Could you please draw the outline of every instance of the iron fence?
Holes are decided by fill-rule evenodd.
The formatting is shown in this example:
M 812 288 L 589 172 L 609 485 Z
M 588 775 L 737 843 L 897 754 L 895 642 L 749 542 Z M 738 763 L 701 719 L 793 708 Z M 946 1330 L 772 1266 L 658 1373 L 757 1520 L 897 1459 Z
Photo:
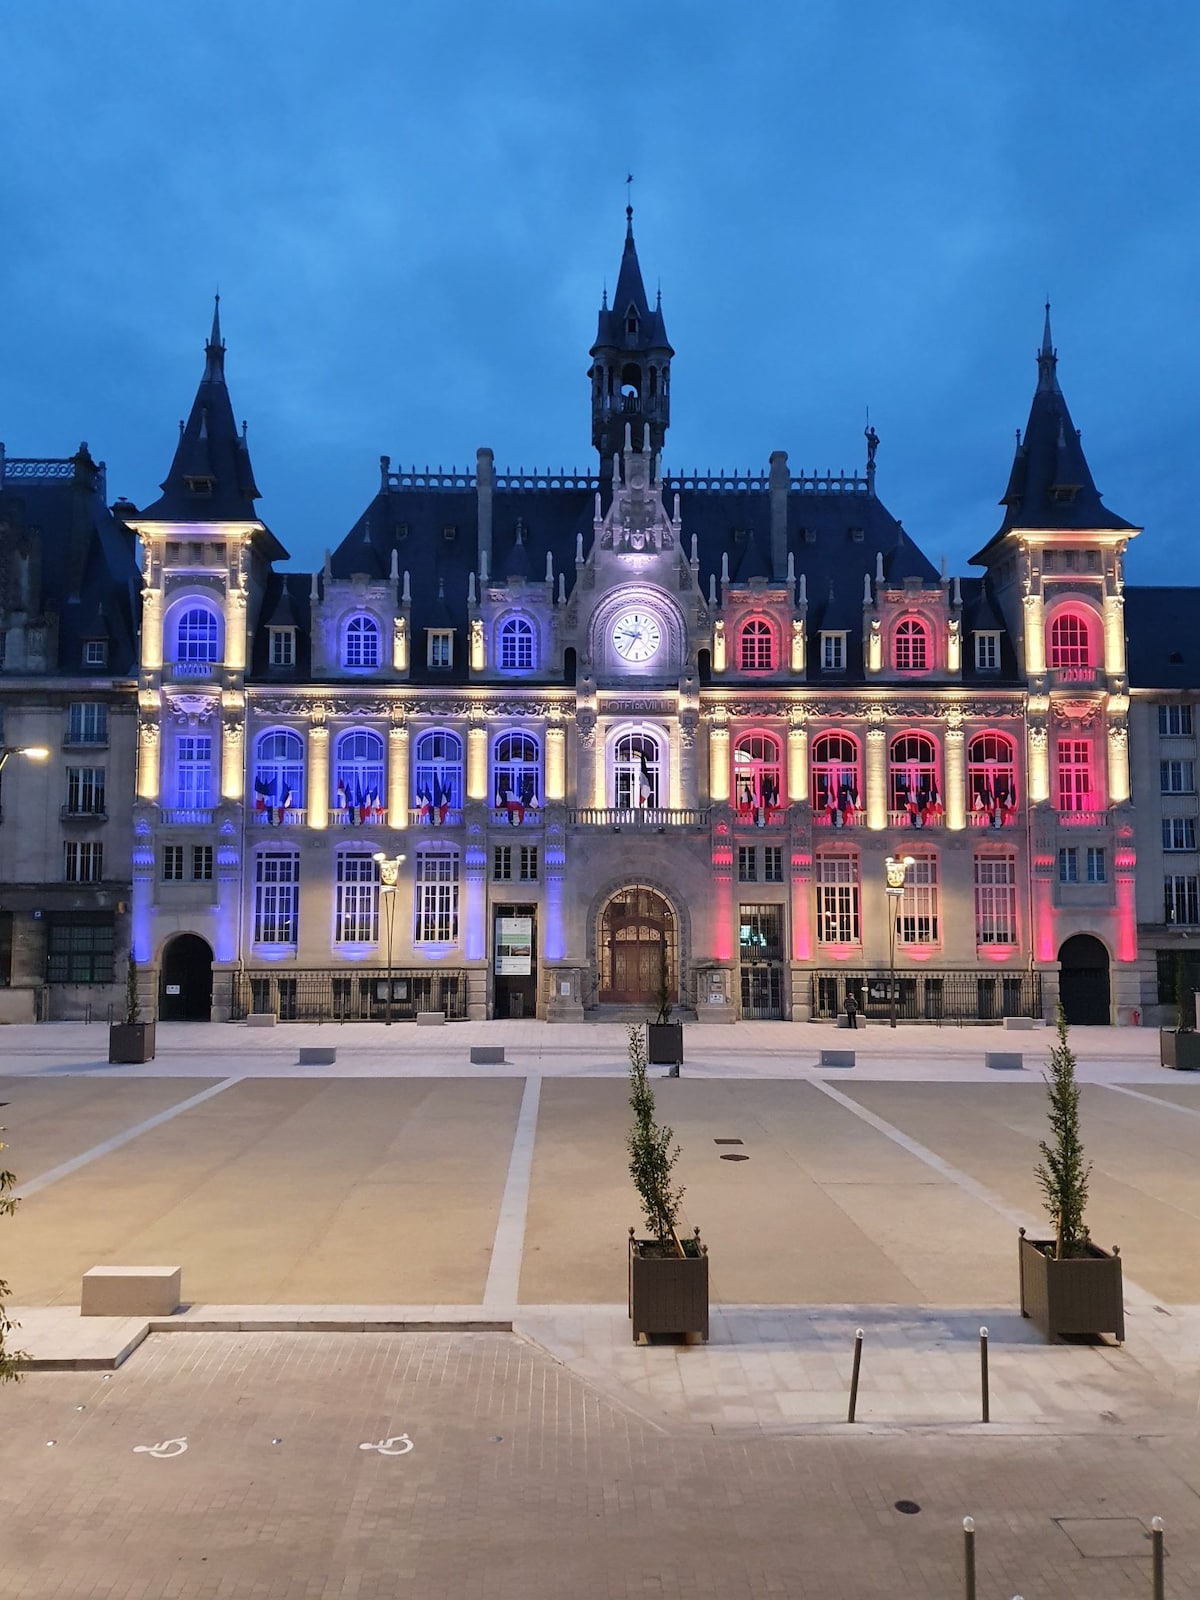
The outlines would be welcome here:
M 342 1022 L 387 1020 L 389 1013 L 387 972 L 375 968 L 370 973 L 311 970 L 290 971 L 248 970 L 230 974 L 230 1019 L 243 1020 L 250 1012 L 274 1014 L 280 1021 Z M 444 1012 L 448 1020 L 460 1020 L 467 1016 L 468 975 L 465 970 L 392 969 L 390 1016 L 395 1021 L 414 1020 L 419 1012 Z
M 1042 974 L 1028 971 L 1014 972 L 951 971 L 891 974 L 886 970 L 834 970 L 811 973 L 811 1006 L 813 1019 L 832 1020 L 844 1010 L 847 995 L 853 994 L 861 1016 L 887 1022 L 892 1014 L 892 985 L 895 981 L 895 1013 L 899 1021 L 935 1023 L 991 1022 L 1010 1017 L 1042 1017 Z

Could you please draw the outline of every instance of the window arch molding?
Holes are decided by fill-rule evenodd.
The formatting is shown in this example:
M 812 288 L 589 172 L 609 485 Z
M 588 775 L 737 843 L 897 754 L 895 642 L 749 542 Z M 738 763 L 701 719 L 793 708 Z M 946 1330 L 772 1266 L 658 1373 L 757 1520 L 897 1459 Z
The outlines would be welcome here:
M 1068 674 L 1074 673 L 1085 675 L 1089 682 L 1102 660 L 1100 620 L 1094 611 L 1074 599 L 1056 605 L 1046 622 L 1046 660 L 1050 669 Z
M 977 826 L 1001 827 L 1014 822 L 1018 804 L 1016 742 L 1011 736 L 998 730 L 984 729 L 972 736 L 967 745 L 968 799 L 973 823 Z
M 305 750 L 303 737 L 294 728 L 279 727 L 262 730 L 254 740 L 253 783 L 255 811 L 270 813 L 276 809 L 285 814 L 293 810 L 303 810 L 305 803 Z
M 340 658 L 343 669 L 361 671 L 378 670 L 382 661 L 382 630 L 378 618 L 371 612 L 361 610 L 353 613 L 344 620 L 341 630 L 341 643 Z
M 353 824 L 380 823 L 386 819 L 386 775 L 384 738 L 371 728 L 355 727 L 341 731 L 335 738 L 331 776 L 333 806 L 337 822 Z
M 538 667 L 538 636 L 536 626 L 526 614 L 519 612 L 511 612 L 497 620 L 495 631 L 495 659 L 498 670 L 506 672 L 533 671 Z
M 860 807 L 862 746 L 858 737 L 842 729 L 826 730 L 814 738 L 810 749 L 811 801 L 815 820 L 827 822 L 835 826 L 845 826 L 855 823 Z
M 783 806 L 783 743 L 776 734 L 762 729 L 749 729 L 735 736 L 732 749 L 732 790 L 734 805 L 742 817 L 763 824 Z
M 940 819 L 943 810 L 938 779 L 938 746 L 932 735 L 922 732 L 910 731 L 895 734 L 889 744 L 889 808 L 897 820 L 904 815 L 911 826 L 923 826 Z
M 460 811 L 463 804 L 463 781 L 464 775 L 463 740 L 459 734 L 448 728 L 426 728 L 414 740 L 412 776 L 414 806 L 422 823 L 445 823 L 449 811 Z
M 541 750 L 538 740 L 530 733 L 520 730 L 505 730 L 494 738 L 492 750 L 493 787 L 496 810 L 507 810 L 511 819 L 523 819 L 525 809 L 540 807 L 542 797 Z
M 220 663 L 224 658 L 224 615 L 217 598 L 193 592 L 179 597 L 169 606 L 164 619 L 164 635 L 165 653 L 170 660 L 177 664 L 202 668 Z
M 778 662 L 778 643 L 776 630 L 766 618 L 760 615 L 752 615 L 743 622 L 738 633 L 737 656 L 739 670 L 745 672 L 757 672 L 774 671 Z
M 608 803 L 617 810 L 650 810 L 664 808 L 670 805 L 670 747 L 666 731 L 654 724 L 622 724 L 611 731 L 606 742 Z
M 931 623 L 922 615 L 908 611 L 898 619 L 892 631 L 892 658 L 894 669 L 901 672 L 918 672 L 930 670 L 935 664 L 933 641 L 934 636 Z
M 687 658 L 687 629 L 677 603 L 663 590 L 646 583 L 630 583 L 613 589 L 596 607 L 589 625 L 588 646 L 592 661 L 602 665 L 603 670 L 627 677 L 633 669 L 618 657 L 612 643 L 612 630 L 616 621 L 625 611 L 645 608 L 652 612 L 663 632 L 663 643 L 644 669 L 646 675 L 656 677 L 673 676 L 679 672 Z

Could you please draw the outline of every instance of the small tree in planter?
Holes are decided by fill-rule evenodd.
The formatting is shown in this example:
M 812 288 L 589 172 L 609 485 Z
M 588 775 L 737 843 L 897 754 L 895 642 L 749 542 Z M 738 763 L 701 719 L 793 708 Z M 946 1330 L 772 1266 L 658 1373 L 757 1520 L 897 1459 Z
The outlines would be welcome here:
M 139 970 L 132 951 L 127 966 L 127 974 L 124 1022 L 110 1024 L 109 1063 L 132 1064 L 144 1063 L 155 1058 L 155 1023 L 141 1021 Z
M 647 1052 L 641 1028 L 635 1025 L 628 1029 L 630 1104 L 634 1120 L 627 1138 L 630 1174 L 639 1195 L 649 1239 L 638 1239 L 634 1227 L 629 1229 L 629 1311 L 635 1343 L 642 1334 L 708 1335 L 708 1257 L 696 1228 L 692 1238 L 681 1241 L 676 1231 L 684 1190 L 674 1182 L 674 1169 L 680 1153 L 671 1127 L 658 1124 L 654 1094 L 647 1075 Z
M 1079 1089 L 1076 1077 L 1076 1058 L 1070 1046 L 1067 1021 L 1060 1004 L 1057 1015 L 1057 1041 L 1052 1050 L 1047 1086 L 1050 1139 L 1039 1142 L 1042 1159 L 1034 1169 L 1055 1234 L 1054 1240 L 1031 1240 L 1020 1230 L 1020 1281 L 1022 1314 L 1031 1318 L 1048 1339 L 1068 1334 L 1112 1333 L 1124 1340 L 1122 1269 L 1118 1248 L 1110 1254 L 1091 1242 L 1085 1221 L 1091 1163 L 1085 1162 L 1079 1124 Z
M 1182 952 L 1176 952 L 1174 959 L 1174 982 L 1177 1013 L 1177 1026 L 1175 1030 L 1160 1029 L 1160 1061 L 1162 1065 L 1178 1070 L 1200 1070 L 1200 1037 L 1195 1028 L 1195 995 L 1186 960 Z
M 18 1325 L 11 1320 L 6 1311 L 5 1302 L 11 1292 L 6 1281 L 0 1279 L 0 1384 L 20 1379 L 19 1363 L 26 1358 L 23 1352 L 12 1349 L 9 1342 Z M 0 1217 L 14 1214 L 19 1203 L 12 1193 L 16 1182 L 14 1173 L 7 1170 L 0 1170 Z M 8 1147 L 0 1141 L 0 1153 Z

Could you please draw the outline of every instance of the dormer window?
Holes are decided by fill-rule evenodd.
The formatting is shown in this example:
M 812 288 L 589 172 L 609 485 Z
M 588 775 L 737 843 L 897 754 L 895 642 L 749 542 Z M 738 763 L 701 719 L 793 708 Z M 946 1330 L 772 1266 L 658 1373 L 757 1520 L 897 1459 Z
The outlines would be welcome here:
M 1000 660 L 1000 633 L 993 631 L 981 631 L 975 633 L 975 667 L 978 672 L 994 672 L 999 670 Z
M 108 649 L 107 642 L 103 640 L 89 640 L 84 642 L 83 651 L 83 664 L 87 667 L 104 667 L 107 663 L 107 655 Z
M 295 629 L 290 627 L 270 627 L 269 632 L 269 661 L 271 666 L 277 668 L 289 668 L 295 665 Z
M 821 668 L 823 672 L 840 672 L 846 670 L 846 632 L 821 631 L 820 636 Z
M 1062 485 L 1055 485 L 1050 488 L 1050 499 L 1057 504 L 1069 504 L 1075 501 L 1079 492 L 1078 486 Z
M 188 494 L 198 497 L 211 497 L 215 486 L 214 477 L 206 476 L 184 476 L 185 489 Z
M 453 629 L 428 629 L 427 633 L 428 645 L 427 665 L 433 669 L 449 669 L 453 663 Z
M 344 637 L 343 666 L 349 668 L 378 668 L 380 661 L 380 630 L 374 618 L 364 615 L 351 617 Z
M 638 316 L 635 308 L 631 305 L 627 313 L 625 327 L 627 335 L 631 337 L 636 337 L 638 332 L 639 324 Z
M 898 671 L 924 671 L 929 667 L 929 635 L 924 623 L 919 620 L 910 618 L 900 622 L 896 630 L 894 644 L 895 666 Z

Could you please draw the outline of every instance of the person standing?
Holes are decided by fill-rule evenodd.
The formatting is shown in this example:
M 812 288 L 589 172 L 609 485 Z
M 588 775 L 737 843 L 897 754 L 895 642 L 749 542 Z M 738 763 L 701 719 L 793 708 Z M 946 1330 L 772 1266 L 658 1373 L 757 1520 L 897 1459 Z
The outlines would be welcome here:
M 845 1010 L 847 1018 L 847 1026 L 851 1029 L 857 1029 L 858 1002 L 852 992 L 848 992 L 845 1001 Z

